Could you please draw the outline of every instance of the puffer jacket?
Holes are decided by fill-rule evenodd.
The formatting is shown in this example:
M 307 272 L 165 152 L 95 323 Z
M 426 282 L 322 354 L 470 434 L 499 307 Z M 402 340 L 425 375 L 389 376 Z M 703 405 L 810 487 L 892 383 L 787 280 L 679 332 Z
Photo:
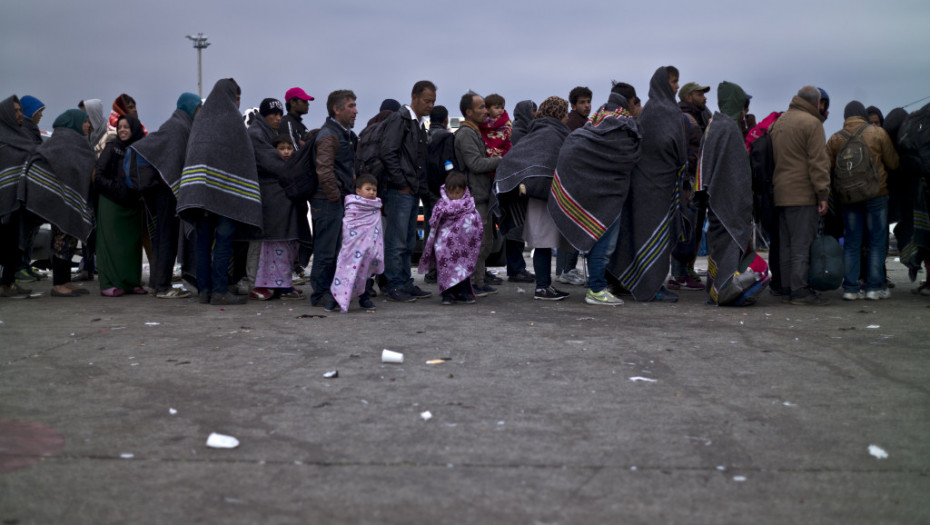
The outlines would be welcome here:
M 774 123 L 770 129 L 775 165 L 773 177 L 774 181 L 775 205 L 780 207 L 789 206 L 816 206 L 818 202 L 827 200 L 830 192 L 830 163 L 825 146 L 826 140 L 823 124 L 824 118 L 813 105 L 800 97 L 794 96 L 787 111 Z
M 889 136 L 885 130 L 880 127 L 872 125 L 863 131 L 861 137 L 870 150 L 873 166 L 877 167 L 881 176 L 881 188 L 876 197 L 888 195 L 887 181 L 888 177 L 887 170 L 896 170 L 899 164 L 899 157 Z M 831 167 L 835 167 L 837 155 L 848 139 L 838 132 L 831 136 L 826 146 L 828 156 L 831 163 Z M 853 116 L 845 120 L 843 130 L 851 136 L 858 132 L 861 127 L 867 124 L 865 117 Z

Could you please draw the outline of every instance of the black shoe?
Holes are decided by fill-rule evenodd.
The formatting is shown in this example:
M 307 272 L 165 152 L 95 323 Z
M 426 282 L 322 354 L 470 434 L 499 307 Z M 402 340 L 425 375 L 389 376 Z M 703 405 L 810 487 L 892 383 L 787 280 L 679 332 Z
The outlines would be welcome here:
M 211 295 L 212 295 L 210 291 L 200 291 L 199 294 L 199 303 L 202 304 L 210 304 L 211 302 Z
M 476 301 L 474 296 L 467 292 L 462 292 L 454 297 L 454 301 L 464 304 L 474 304 Z
M 359 306 L 363 309 L 368 311 L 372 311 L 376 310 L 376 306 L 371 300 L 370 298 L 359 298 Z
M 416 297 L 408 293 L 402 289 L 397 289 L 390 291 L 386 294 L 386 298 L 390 301 L 397 302 L 411 303 L 416 301 Z
M 417 286 L 414 286 L 407 292 L 412 296 L 417 299 L 423 299 L 431 297 L 433 295 L 431 292 L 425 291 L 421 289 Z
M 801 297 L 790 297 L 782 302 L 794 305 L 811 306 L 822 306 L 830 303 L 828 299 L 819 294 L 811 293 Z
M 424 282 L 428 284 L 433 284 L 437 283 L 437 273 L 436 269 L 432 269 L 426 274 L 424 278 Z
M 503 280 L 499 277 L 493 274 L 486 270 L 485 275 L 485 280 L 484 278 L 486 284 L 494 285 L 498 285 L 502 284 Z
M 474 294 L 477 297 L 487 297 L 488 295 L 497 294 L 498 290 L 487 284 L 483 286 L 473 286 Z
M 659 291 L 656 295 L 653 301 L 658 302 L 664 302 L 673 303 L 678 302 L 679 296 L 671 292 L 664 286 L 662 286 Z
M 329 298 L 326 302 L 324 306 L 324 311 L 329 312 L 333 312 L 339 310 L 340 308 L 337 302 L 333 298 Z
M 244 304 L 249 300 L 248 296 L 240 296 L 227 292 L 226 294 L 218 295 L 212 295 L 210 302 L 211 305 L 223 306 L 228 305 L 240 305 Z
M 441 296 L 441 305 L 452 305 L 456 302 L 452 295 L 452 294 L 447 293 L 443 293 Z
M 534 296 L 534 299 L 538 300 L 542 300 L 555 301 L 562 300 L 569 296 L 569 293 L 563 292 L 558 290 L 551 286 L 547 288 L 541 289 L 536 289 Z
M 374 287 L 375 281 L 373 278 L 369 278 L 366 282 L 366 292 L 370 298 L 374 298 L 378 296 L 378 292 L 375 291 Z
M 530 283 L 535 282 L 535 275 L 531 273 L 524 270 L 508 277 L 508 282 L 525 283 Z

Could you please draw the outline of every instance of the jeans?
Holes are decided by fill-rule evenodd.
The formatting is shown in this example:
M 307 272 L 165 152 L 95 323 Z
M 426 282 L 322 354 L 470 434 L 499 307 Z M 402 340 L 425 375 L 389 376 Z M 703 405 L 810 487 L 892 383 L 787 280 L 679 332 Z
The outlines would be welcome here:
M 860 259 L 864 233 L 868 239 L 868 255 L 865 291 L 880 291 L 885 285 L 884 265 L 887 251 L 888 233 L 888 207 L 889 197 L 885 195 L 864 202 L 842 206 L 844 226 L 844 251 L 845 275 L 843 285 L 845 292 L 859 292 Z
M 197 245 L 197 282 L 199 292 L 210 291 L 217 295 L 225 295 L 228 291 L 228 284 L 230 264 L 233 252 L 233 238 L 236 228 L 236 223 L 231 219 L 213 214 L 209 214 L 196 221 Z
M 344 207 L 341 203 L 333 203 L 324 198 L 312 198 L 311 203 L 311 213 L 314 236 L 314 251 L 313 262 L 310 274 L 310 281 L 313 291 L 310 298 L 312 304 L 317 304 L 327 296 L 331 297 L 330 288 L 335 275 L 341 242 Z
M 385 215 L 384 243 L 385 253 L 385 273 L 388 291 L 413 289 L 413 280 L 411 274 L 411 255 L 415 247 L 416 239 L 416 224 L 419 198 L 414 194 L 405 194 L 393 189 L 386 189 L 383 198 L 383 207 Z
M 606 267 L 616 247 L 619 234 L 619 227 L 620 221 L 618 220 L 613 223 L 597 241 L 587 255 L 588 267 L 588 288 L 595 293 L 599 292 L 607 287 L 606 272 Z

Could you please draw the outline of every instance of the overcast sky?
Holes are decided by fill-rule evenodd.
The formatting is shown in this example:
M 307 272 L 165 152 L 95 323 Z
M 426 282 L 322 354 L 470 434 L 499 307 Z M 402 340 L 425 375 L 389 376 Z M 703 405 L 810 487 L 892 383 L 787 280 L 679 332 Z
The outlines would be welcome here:
M 707 104 L 716 111 L 716 85 L 724 79 L 736 83 L 753 96 L 751 110 L 760 120 L 771 111 L 784 110 L 799 87 L 812 83 L 829 91 L 832 114 L 825 124 L 828 134 L 840 128 L 844 105 L 854 98 L 885 112 L 930 95 L 930 2 L 923 0 L 888 1 L 668 1 L 664 2 L 484 0 L 463 1 L 346 0 L 327 2 L 212 0 L 161 0 L 153 2 L 46 0 L 3 1 L 0 23 L 0 99 L 12 94 L 36 96 L 47 105 L 43 128 L 82 99 L 101 98 L 107 108 L 121 91 L 136 98 L 142 123 L 153 130 L 169 117 L 181 91 L 197 92 L 197 55 L 186 35 L 203 32 L 212 44 L 203 53 L 203 95 L 207 95 L 217 79 L 233 76 L 243 88 L 242 109 L 258 105 L 264 97 L 282 98 L 288 87 L 299 86 L 318 99 L 310 105 L 309 125 L 316 128 L 325 116 L 325 96 L 334 89 L 353 89 L 358 96 L 358 131 L 388 96 L 408 104 L 413 82 L 429 78 L 438 85 L 438 101 L 456 115 L 459 96 L 470 88 L 483 95 L 497 92 L 506 98 L 508 112 L 523 98 L 539 102 L 552 94 L 566 98 L 572 86 L 585 85 L 593 89 L 595 106 L 606 100 L 612 79 L 632 83 L 645 101 L 650 77 L 657 67 L 671 64 L 681 69 L 681 84 L 692 80 L 712 87 Z M 912 112 L 928 101 L 906 108 Z

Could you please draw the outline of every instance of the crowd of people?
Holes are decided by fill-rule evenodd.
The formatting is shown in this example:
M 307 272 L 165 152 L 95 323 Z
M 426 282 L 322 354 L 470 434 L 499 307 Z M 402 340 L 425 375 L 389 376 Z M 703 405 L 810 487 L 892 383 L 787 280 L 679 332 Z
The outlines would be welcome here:
M 51 224 L 52 297 L 79 297 L 89 290 L 72 282 L 72 262 L 80 242 L 84 278 L 98 278 L 100 295 L 150 294 L 160 299 L 187 299 L 194 293 L 172 281 L 176 263 L 201 304 L 232 305 L 254 300 L 304 300 L 330 311 L 347 311 L 353 300 L 370 312 L 379 293 L 397 304 L 427 299 L 433 294 L 417 285 L 412 272 L 421 207 L 426 220 L 423 251 L 417 267 L 425 284 L 437 284 L 440 305 L 467 304 L 496 293 L 502 278 L 486 269 L 496 238 L 504 249 L 508 281 L 535 284 L 533 299 L 558 302 L 570 296 L 563 285 L 582 286 L 587 304 L 617 306 L 627 294 L 637 301 L 675 302 L 682 291 L 705 291 L 709 305 L 751 305 L 766 288 L 790 305 L 822 305 L 829 301 L 809 283 L 810 248 L 819 231 L 843 239 L 843 300 L 887 300 L 893 285 L 885 273 L 889 220 L 896 222 L 896 242 L 913 279 L 930 257 L 930 221 L 927 217 L 926 137 L 917 133 L 930 105 L 910 115 L 898 107 L 885 118 L 879 109 L 852 100 L 844 109 L 844 129 L 827 139 L 822 125 L 829 113 L 829 97 L 822 88 L 802 86 L 784 112 L 774 112 L 758 123 L 749 111 L 750 97 L 738 84 L 725 81 L 717 85 L 718 112 L 706 108 L 708 87 L 694 81 L 679 85 L 679 70 L 665 65 L 652 75 L 645 105 L 631 84 L 613 81 L 606 101 L 595 108 L 591 89 L 577 86 L 567 96 L 517 102 L 512 120 L 502 95 L 467 92 L 460 97 L 461 127 L 449 130 L 449 109 L 437 103 L 437 86 L 428 80 L 414 83 L 409 105 L 388 98 L 360 134 L 354 133 L 358 100 L 350 89 L 328 94 L 325 122 L 311 130 L 303 121 L 314 98 L 297 86 L 285 92 L 284 102 L 269 97 L 245 117 L 240 113 L 241 89 L 233 78 L 219 79 L 206 99 L 184 92 L 170 118 L 150 134 L 141 123 L 134 98 L 120 94 L 106 119 L 100 99 L 84 100 L 54 119 L 52 135 L 43 140 L 38 125 L 46 106 L 35 96 L 11 96 L 0 102 L 0 297 L 26 297 L 25 283 L 41 278 L 32 266 L 32 247 L 40 225 Z M 694 269 L 703 235 L 709 252 L 707 274 Z M 143 252 L 150 264 L 149 283 L 143 283 Z M 767 261 L 754 251 L 759 244 L 770 245 Z M 526 247 L 533 248 L 531 272 L 523 256 Z M 925 282 L 915 291 L 930 294 Z

